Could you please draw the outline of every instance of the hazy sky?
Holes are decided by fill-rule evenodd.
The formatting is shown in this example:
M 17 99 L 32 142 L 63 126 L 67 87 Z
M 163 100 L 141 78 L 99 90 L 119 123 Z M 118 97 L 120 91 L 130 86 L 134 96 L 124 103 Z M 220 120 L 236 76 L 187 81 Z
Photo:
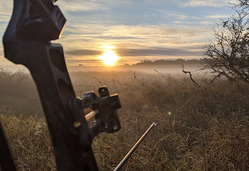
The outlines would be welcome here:
M 92 0 L 88 1 L 84 0 L 59 0 L 56 3 L 61 9 L 67 20 L 61 39 L 54 41 L 63 45 L 67 64 L 69 66 L 82 64 L 85 65 L 103 65 L 100 56 L 104 54 L 106 50 L 112 50 L 119 58 L 116 64 L 133 63 L 148 59 L 148 60 L 181 58 L 190 59 L 202 57 L 202 48 L 208 41 L 212 34 L 212 30 L 216 23 L 221 18 L 227 19 L 234 11 L 230 8 L 227 0 Z M 12 12 L 13 4 L 12 0 L 0 0 L 0 33 L 2 37 L 6 28 Z M 4 58 L 2 43 L 0 46 L 0 66 L 12 64 Z

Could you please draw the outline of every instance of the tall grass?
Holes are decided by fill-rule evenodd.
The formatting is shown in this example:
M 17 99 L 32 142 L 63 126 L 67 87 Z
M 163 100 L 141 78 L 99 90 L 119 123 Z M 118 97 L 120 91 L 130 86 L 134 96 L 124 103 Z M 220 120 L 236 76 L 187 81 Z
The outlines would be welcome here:
M 35 85 L 31 77 L 26 73 L 20 70 L 20 71 L 13 73 L 9 71 L 1 69 L 0 70 L 0 112 L 3 113 L 9 113 L 17 115 L 21 115 L 20 114 L 29 116 L 30 115 L 35 116 L 33 115 L 38 115 L 42 116 L 42 110 Z
M 153 121 L 157 124 L 123 167 L 123 170 L 217 170 L 247 170 L 249 161 L 249 107 L 248 103 L 249 99 L 249 85 L 240 82 L 232 83 L 225 80 L 217 80 L 211 84 L 209 79 L 198 79 L 199 88 L 195 86 L 188 77 L 175 77 L 165 74 L 163 76 L 157 73 L 153 74 L 148 74 L 129 71 L 131 72 L 95 72 L 71 73 L 71 77 L 74 84 L 75 91 L 78 96 L 83 96 L 85 92 L 92 90 L 97 90 L 101 83 L 108 86 L 111 93 L 118 93 L 122 104 L 122 108 L 118 110 L 122 128 L 118 133 L 112 134 L 103 133 L 94 139 L 93 148 L 98 165 L 100 170 L 112 170 L 121 160 Z M 25 75 L 26 80 L 21 85 L 12 83 L 5 87 L 2 79 L 0 83 L 1 90 L 1 94 L 9 91 L 9 95 L 1 96 L 0 102 L 5 100 L 1 97 L 8 97 L 13 104 L 6 103 L 5 106 L 1 104 L 1 121 L 5 127 L 5 131 L 7 135 L 16 164 L 19 170 L 55 170 L 55 165 L 54 158 L 48 131 L 44 119 L 39 116 L 35 117 L 41 110 L 39 105 L 35 106 L 32 113 L 27 112 L 21 108 L 14 108 L 19 98 L 27 102 L 22 104 L 28 104 L 32 101 L 38 101 L 37 93 L 33 91 L 34 95 L 29 96 L 37 99 L 27 98 L 25 91 L 30 90 L 35 91 L 34 85 L 29 76 Z M 7 75 L 5 79 L 19 80 L 10 73 L 1 73 Z M 3 110 L 2 108 L 9 107 L 9 110 Z M 19 85 L 19 93 L 15 87 Z M 15 93 L 10 90 L 15 88 Z

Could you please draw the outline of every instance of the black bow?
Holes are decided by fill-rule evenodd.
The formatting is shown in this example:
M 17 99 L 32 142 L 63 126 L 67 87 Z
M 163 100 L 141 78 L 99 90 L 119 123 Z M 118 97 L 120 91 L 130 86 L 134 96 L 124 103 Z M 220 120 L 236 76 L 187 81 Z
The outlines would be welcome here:
M 65 62 L 63 49 L 60 44 L 54 44 L 49 41 L 59 38 L 66 22 L 66 20 L 59 8 L 53 3 L 57 0 L 14 0 L 14 8 L 11 20 L 3 38 L 5 57 L 16 64 L 23 64 L 28 68 L 36 84 L 39 94 L 52 140 L 55 152 L 57 168 L 58 171 L 79 170 L 98 170 L 94 155 L 91 146 L 92 141 L 95 136 L 104 131 L 109 133 L 118 132 L 121 128 L 116 109 L 121 107 L 118 95 L 114 95 L 110 96 L 107 88 L 102 86 L 99 90 L 99 97 L 92 92 L 86 94 L 81 98 L 77 98 L 74 91 L 67 69 Z M 83 109 L 89 107 L 95 110 L 90 114 L 96 118 L 92 124 L 88 124 Z

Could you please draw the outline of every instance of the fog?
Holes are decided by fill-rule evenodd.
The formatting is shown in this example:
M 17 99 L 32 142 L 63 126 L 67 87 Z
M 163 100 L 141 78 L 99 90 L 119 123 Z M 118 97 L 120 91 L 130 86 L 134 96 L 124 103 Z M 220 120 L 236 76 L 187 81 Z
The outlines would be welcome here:
M 182 73 L 182 65 L 178 64 L 175 64 L 171 65 L 141 65 L 123 66 L 103 67 L 77 66 L 69 66 L 68 68 L 69 72 L 89 71 L 130 71 L 136 71 L 150 73 L 154 73 L 155 71 L 156 70 L 161 73 L 176 74 Z M 194 72 L 200 70 L 200 66 L 196 65 L 188 64 L 190 65 L 184 65 L 184 70 Z
M 99 67 L 97 66 L 67 66 L 68 70 L 70 73 L 75 72 L 108 72 L 117 71 L 121 72 L 130 71 L 136 72 L 153 73 L 169 74 L 173 76 L 176 75 L 176 76 L 180 76 L 185 75 L 182 71 L 182 65 L 180 64 L 170 64 L 168 65 L 134 65 L 128 66 L 130 65 L 122 66 L 112 66 L 114 67 L 104 66 Z M 190 71 L 194 77 L 201 77 L 205 76 L 210 75 L 210 72 L 205 71 L 201 70 L 201 66 L 200 65 L 192 64 L 185 64 L 184 66 L 184 70 L 186 71 Z M 13 65 L 11 66 L 6 66 L 0 67 L 4 70 L 6 70 L 11 72 L 15 72 L 20 71 L 29 73 L 28 69 L 22 65 Z
M 68 71 L 71 72 L 95 72 L 93 71 L 102 72 L 121 71 L 121 72 L 130 71 L 136 72 L 153 73 L 169 74 L 173 76 L 180 76 L 185 75 L 182 71 L 182 65 L 180 64 L 172 64 L 168 65 L 139 65 L 125 66 L 105 67 L 96 67 L 78 66 L 68 67 Z M 210 77 L 210 72 L 201 70 L 201 66 L 200 65 L 192 64 L 188 64 L 184 65 L 184 71 L 190 71 L 194 77 L 206 77 L 209 75 Z

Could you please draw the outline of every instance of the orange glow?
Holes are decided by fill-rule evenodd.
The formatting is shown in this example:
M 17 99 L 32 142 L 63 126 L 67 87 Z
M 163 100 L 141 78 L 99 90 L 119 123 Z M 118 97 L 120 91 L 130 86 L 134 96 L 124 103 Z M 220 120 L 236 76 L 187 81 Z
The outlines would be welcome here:
M 101 56 L 100 57 L 100 58 L 103 62 L 105 65 L 110 65 L 110 66 L 115 64 L 115 62 L 120 58 L 111 50 L 105 50 L 105 53 Z

